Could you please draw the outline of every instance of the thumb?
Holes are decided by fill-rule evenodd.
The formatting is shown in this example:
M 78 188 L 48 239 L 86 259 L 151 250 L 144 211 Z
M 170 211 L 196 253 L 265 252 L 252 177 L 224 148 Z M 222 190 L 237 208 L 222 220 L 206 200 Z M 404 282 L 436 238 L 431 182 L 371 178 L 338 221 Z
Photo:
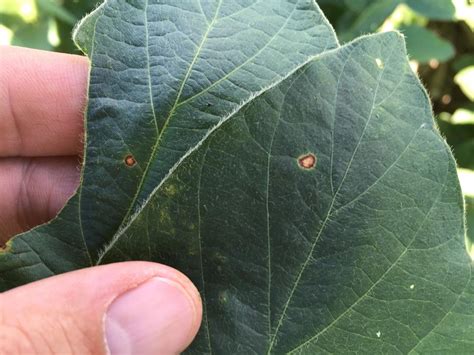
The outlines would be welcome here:
M 201 301 L 197 290 L 186 277 L 174 269 L 158 264 L 142 262 L 127 262 L 81 270 L 43 280 L 0 294 L 0 346 L 3 354 L 108 354 L 177 354 L 184 350 L 191 342 L 198 330 L 202 314 Z

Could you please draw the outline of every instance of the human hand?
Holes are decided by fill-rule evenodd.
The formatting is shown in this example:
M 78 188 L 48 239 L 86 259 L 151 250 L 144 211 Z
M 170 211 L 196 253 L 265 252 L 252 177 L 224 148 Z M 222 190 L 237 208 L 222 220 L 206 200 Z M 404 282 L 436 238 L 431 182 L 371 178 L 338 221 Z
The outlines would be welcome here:
M 88 62 L 85 57 L 64 55 L 13 47 L 0 47 L 0 244 L 13 235 L 45 222 L 54 217 L 76 188 L 79 180 L 80 153 L 82 149 L 83 111 L 85 106 L 88 69 Z
M 174 269 L 159 264 L 140 262 L 127 262 L 81 270 L 43 280 L 0 294 L 0 348 L 3 354 L 89 354 L 177 354 L 188 346 L 198 331 L 202 314 L 201 300 L 196 289 L 186 277 Z M 11 47 L 0 47 L 0 246 L 13 235 L 53 218 L 78 186 L 84 109 L 86 98 L 88 63 L 87 58 Z

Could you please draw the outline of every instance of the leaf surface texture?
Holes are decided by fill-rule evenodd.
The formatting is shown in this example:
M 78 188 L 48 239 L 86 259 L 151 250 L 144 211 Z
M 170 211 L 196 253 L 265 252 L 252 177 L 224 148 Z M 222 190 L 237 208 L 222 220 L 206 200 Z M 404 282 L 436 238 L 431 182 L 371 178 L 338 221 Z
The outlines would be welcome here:
M 186 273 L 200 289 L 204 305 L 203 327 L 188 353 L 246 354 L 315 353 L 424 353 L 443 352 L 468 353 L 474 344 L 474 286 L 471 261 L 466 252 L 463 203 L 452 154 L 435 127 L 428 95 L 409 67 L 402 35 L 393 33 L 365 36 L 340 48 L 330 26 L 312 1 L 188 1 L 179 6 L 173 1 L 108 1 L 81 23 L 75 39 L 92 60 L 87 123 L 86 163 L 81 187 L 55 221 L 17 237 L 0 256 L 0 286 L 4 289 L 40 278 L 91 265 L 137 259 L 165 263 Z

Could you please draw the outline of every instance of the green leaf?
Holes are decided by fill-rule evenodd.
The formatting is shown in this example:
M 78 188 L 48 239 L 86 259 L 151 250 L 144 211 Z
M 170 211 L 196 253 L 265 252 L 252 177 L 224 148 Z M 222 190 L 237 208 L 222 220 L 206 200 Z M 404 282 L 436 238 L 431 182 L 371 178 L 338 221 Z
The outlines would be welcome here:
M 456 116 L 450 116 L 449 114 L 443 113 L 438 122 L 442 133 L 446 138 L 447 142 L 452 148 L 457 161 L 458 166 L 467 169 L 474 169 L 474 156 L 472 153 L 474 150 L 474 124 L 467 123 L 463 124 L 455 121 Z
M 451 121 L 451 123 L 456 124 L 469 124 L 474 125 L 474 104 L 473 102 L 470 106 L 466 107 L 462 107 L 456 110 L 452 116 Z
M 429 19 L 438 20 L 456 20 L 456 8 L 451 0 L 382 0 L 378 1 L 358 0 L 347 0 L 345 4 L 344 13 L 337 21 L 340 38 L 345 41 L 350 40 L 362 34 L 372 31 L 377 31 L 397 8 L 399 11 L 391 22 L 397 22 L 401 20 L 409 23 L 410 19 L 407 15 L 411 17 L 416 16 L 418 22 L 425 22 Z M 405 6 L 404 8 L 399 5 L 408 5 L 411 9 L 416 11 L 416 14 Z M 323 9 L 329 6 L 323 1 Z M 328 4 L 333 4 L 329 1 Z
M 336 35 L 316 4 L 309 0 L 240 2 L 226 0 L 202 2 L 195 0 L 176 6 L 174 1 L 131 0 L 127 1 L 108 0 L 81 22 L 75 32 L 75 41 L 92 61 L 87 116 L 87 137 L 84 169 L 80 189 L 55 221 L 17 237 L 12 247 L 13 252 L 3 258 L 31 271 L 23 276 L 0 276 L 8 287 L 43 277 L 94 264 L 100 251 L 137 211 L 160 182 L 182 159 L 206 140 L 208 135 L 257 94 L 280 81 L 315 55 L 338 46 Z M 136 165 L 127 166 L 126 161 L 133 156 Z M 71 246 L 75 249 L 74 258 L 70 258 Z
M 13 35 L 11 43 L 12 45 L 33 48 L 43 50 L 50 50 L 54 47 L 52 45 L 48 40 L 48 34 L 50 27 L 50 22 L 48 18 L 41 17 L 33 23 L 25 23 L 21 21 L 17 23 L 17 25 L 10 27 L 13 31 Z
M 38 16 L 36 7 L 35 0 L 2 0 L 0 3 L 0 13 L 5 14 L 17 16 L 21 17 L 23 21 L 30 23 L 36 21 Z
M 474 66 L 474 54 L 463 54 L 456 58 L 454 62 L 453 63 L 453 69 L 457 71 L 460 71 L 465 68 L 470 66 Z
M 455 5 L 453 4 L 453 0 L 404 0 L 411 8 L 422 15 L 434 20 L 451 20 L 455 19 L 456 9 Z M 465 0 L 461 0 L 465 2 Z
M 465 95 L 472 101 L 474 101 L 474 66 L 469 66 L 460 71 L 455 77 L 454 80 L 459 86 Z
M 466 196 L 466 213 L 467 229 L 468 245 L 468 249 L 474 257 L 474 192 L 470 193 L 472 194 Z M 474 190 L 474 172 L 472 171 L 470 172 L 471 176 L 470 182 L 471 184 L 471 190 Z
M 458 165 L 463 168 L 474 170 L 474 138 L 471 138 L 453 147 L 454 153 L 457 159 Z M 472 124 L 471 127 L 474 127 Z
M 359 13 L 365 10 L 368 5 L 370 4 L 371 0 L 344 0 L 344 4 L 347 8 L 349 10 L 355 12 L 359 12 Z
M 433 335 L 445 332 L 444 325 L 462 311 L 465 322 L 474 320 L 463 302 L 474 303 L 470 288 L 471 267 L 464 245 L 463 205 L 454 162 L 449 150 L 435 129 L 427 96 L 410 69 L 401 36 L 391 33 L 363 38 L 340 49 L 322 55 L 277 86 L 256 98 L 213 134 L 208 141 L 190 155 L 157 190 L 129 227 L 120 233 L 101 258 L 101 262 L 135 259 L 159 260 L 185 271 L 199 287 L 205 304 L 206 316 L 201 334 L 190 351 L 196 353 L 349 353 L 355 346 L 367 353 L 410 352 L 432 347 Z M 467 352 L 470 345 L 470 334 L 443 345 Z M 302 169 L 298 161 L 307 154 L 313 154 L 317 160 L 314 169 Z
M 28 7 L 31 6 L 35 6 L 29 2 L 18 2 L 18 5 L 28 5 L 27 9 L 31 9 L 31 13 L 22 14 L 19 8 L 16 14 L 13 8 L 0 6 L 0 25 L 3 25 L 11 31 L 12 37 L 9 44 L 20 46 L 44 50 L 50 50 L 54 47 L 52 45 L 48 40 L 48 33 L 50 29 L 50 18 L 46 16 L 37 16 L 36 11 L 34 7 Z M 28 19 L 28 16 L 34 16 L 34 19 L 29 19 L 30 21 L 26 21 L 25 17 Z M 8 2 L 3 5 L 9 5 L 9 2 Z
M 52 0 L 37 0 L 37 5 L 43 12 L 64 22 L 73 25 L 77 20 L 73 14 L 72 14 L 61 5 L 56 2 Z
M 399 5 L 401 0 L 379 0 L 381 1 L 370 2 L 366 8 L 358 14 L 356 18 L 350 26 L 350 28 L 339 34 L 343 40 L 347 40 L 352 39 L 364 33 L 376 31 L 397 7 Z
M 467 239 L 467 246 L 471 256 L 474 261 L 474 161 L 470 169 L 459 168 L 458 173 L 460 180 L 461 186 L 465 197 L 466 211 L 466 217 Z M 470 148 L 474 149 L 474 143 L 473 141 Z M 471 160 L 474 160 L 472 157 Z M 471 152 L 472 155 L 472 149 Z
M 474 4 L 472 1 L 460 0 L 453 0 L 456 12 L 455 17 L 457 20 L 461 20 L 465 21 L 467 25 L 472 29 L 470 30 L 474 30 Z
M 458 173 L 460 180 L 461 185 L 464 195 L 469 198 L 474 198 L 474 169 L 466 169 L 458 168 Z M 471 222 L 469 222 L 467 226 L 471 226 Z M 474 226 L 474 225 L 472 225 L 473 228 Z
M 71 37 L 73 29 L 71 25 L 63 22 L 58 22 L 58 30 L 61 43 L 56 49 L 56 51 L 77 54 L 81 53 L 75 44 Z M 100 0 L 80 0 L 76 1 L 68 1 L 64 2 L 63 7 L 65 9 L 71 14 L 78 19 L 83 18 L 87 14 L 93 11 L 97 6 Z
M 186 273 L 201 291 L 204 307 L 204 324 L 189 352 L 226 354 L 337 353 L 419 353 L 436 351 L 470 353 L 474 334 L 474 290 L 471 260 L 466 252 L 463 201 L 452 154 L 435 127 L 428 96 L 410 68 L 402 35 L 393 32 L 364 37 L 339 48 L 330 27 L 311 1 L 231 1 L 191 3 L 185 10 L 152 1 L 145 12 L 146 1 L 108 1 L 80 25 L 75 39 L 92 60 L 87 119 L 86 164 L 80 189 L 55 221 L 15 238 L 0 255 L 0 290 L 79 267 L 138 258 L 165 263 Z
M 407 47 L 410 58 L 422 63 L 427 63 L 431 60 L 434 59 L 440 62 L 444 62 L 454 57 L 455 53 L 455 48 L 450 42 L 441 38 L 433 32 L 421 26 L 412 25 L 410 26 L 404 26 L 399 29 L 405 35 L 407 43 Z

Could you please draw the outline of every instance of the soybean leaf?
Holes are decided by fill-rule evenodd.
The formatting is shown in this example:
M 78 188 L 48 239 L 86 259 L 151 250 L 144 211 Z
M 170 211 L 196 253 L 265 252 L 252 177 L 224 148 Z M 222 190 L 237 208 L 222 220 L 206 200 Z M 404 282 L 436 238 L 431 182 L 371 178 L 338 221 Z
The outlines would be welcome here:
M 9 287 L 96 263 L 99 252 L 127 222 L 164 178 L 187 154 L 205 141 L 208 135 L 257 94 L 280 81 L 315 55 L 338 46 L 335 33 L 313 0 L 215 0 L 209 1 L 107 0 L 79 24 L 74 36 L 77 44 L 91 59 L 85 161 L 80 189 L 54 221 L 17 237 L 9 244 L 0 264 L 0 289 Z
M 452 20 L 455 18 L 456 10 L 453 0 L 405 0 L 408 6 L 417 12 L 431 19 L 438 20 Z
M 381 1 L 369 2 L 365 8 L 353 13 L 357 15 L 349 27 L 347 23 L 341 28 L 348 27 L 350 28 L 339 35 L 344 40 L 352 39 L 364 33 L 376 31 L 397 7 L 400 4 L 401 0 L 379 0 Z
M 432 31 L 420 26 L 414 25 L 410 25 L 408 26 L 402 26 L 400 29 L 406 37 L 408 52 L 411 58 L 412 59 L 422 63 L 426 63 L 433 59 L 434 59 L 440 62 L 444 62 L 453 58 L 455 54 L 455 48 L 451 43 L 441 38 Z
M 185 160 L 156 191 L 128 227 L 118 234 L 100 259 L 101 263 L 132 259 L 143 259 L 164 262 L 186 272 L 199 287 L 205 307 L 204 326 L 189 353 L 305 353 L 350 353 L 356 349 L 364 353 L 431 353 L 436 350 L 466 354 L 471 351 L 474 338 L 474 291 L 471 272 L 472 264 L 466 252 L 462 197 L 451 152 L 435 128 L 427 94 L 409 67 L 401 34 L 389 33 L 362 38 L 344 47 L 319 56 L 277 86 L 255 98 L 212 134 L 209 139 Z
M 468 242 L 468 249 L 473 255 L 474 253 L 474 196 L 472 195 L 468 195 L 465 197 L 466 201 L 466 214 L 467 228 L 468 234 L 467 232 Z M 474 171 L 471 171 L 470 173 L 472 177 L 471 181 L 472 180 L 474 179 Z
M 87 121 L 86 162 L 80 189 L 55 221 L 15 238 L 0 255 L 0 289 L 81 267 L 131 259 L 145 259 L 169 264 L 186 273 L 201 290 L 205 310 L 203 326 L 189 353 L 351 353 L 420 353 L 436 351 L 470 353 L 474 339 L 474 286 L 471 260 L 466 252 L 463 204 L 454 159 L 434 124 L 428 96 L 408 64 L 403 37 L 396 32 L 364 37 L 339 49 L 331 28 L 311 1 L 219 1 L 179 3 L 109 0 L 81 23 L 75 39 L 92 60 Z
M 52 50 L 53 46 L 49 43 L 47 34 L 50 28 L 50 18 L 42 16 L 32 23 L 25 22 L 20 16 L 2 13 L 0 11 L 0 24 L 7 26 L 12 32 L 12 45 L 21 46 L 44 50 Z
M 469 100 L 474 101 L 474 65 L 465 68 L 460 71 L 460 72 L 456 74 L 454 80 L 458 85 Z
M 52 0 L 37 0 L 37 4 L 40 10 L 44 11 L 45 13 L 62 21 L 71 25 L 75 23 L 78 19 L 60 4 Z
M 458 173 L 461 185 L 465 199 L 466 219 L 467 237 L 467 248 L 469 253 L 474 257 L 474 164 L 469 168 L 471 169 L 458 168 Z M 470 142 L 471 144 L 471 149 L 474 148 L 474 142 Z

